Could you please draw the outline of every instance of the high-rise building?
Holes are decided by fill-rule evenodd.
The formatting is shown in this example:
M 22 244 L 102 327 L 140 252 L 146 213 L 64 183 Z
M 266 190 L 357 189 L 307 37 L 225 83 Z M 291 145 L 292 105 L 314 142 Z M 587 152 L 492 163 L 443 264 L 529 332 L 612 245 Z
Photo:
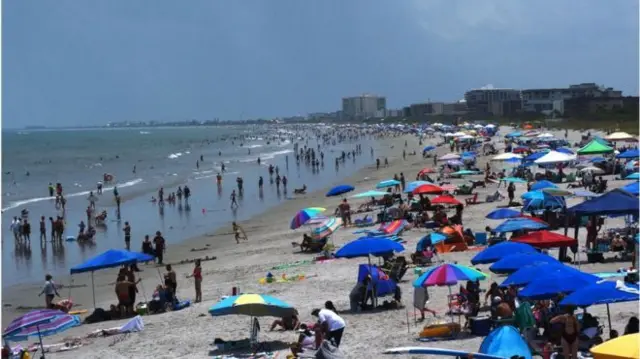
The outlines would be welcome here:
M 345 119 L 364 119 L 377 116 L 377 114 L 383 113 L 386 109 L 386 99 L 385 97 L 368 94 L 364 94 L 356 97 L 346 97 L 342 99 L 342 117 Z

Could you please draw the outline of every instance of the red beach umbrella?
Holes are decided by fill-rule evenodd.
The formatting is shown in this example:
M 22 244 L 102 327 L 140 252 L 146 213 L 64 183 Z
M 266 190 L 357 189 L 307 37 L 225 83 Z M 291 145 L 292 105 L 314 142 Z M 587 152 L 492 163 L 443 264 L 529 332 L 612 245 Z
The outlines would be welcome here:
M 417 187 L 413 192 L 414 195 L 423 194 L 439 194 L 443 192 L 442 188 L 436 185 L 430 184 L 424 184 L 422 185 Z
M 533 232 L 517 237 L 511 239 L 512 242 L 516 242 L 528 244 L 534 247 L 539 248 L 544 248 L 567 247 L 572 246 L 577 244 L 577 240 L 557 233 L 551 232 L 547 230 L 542 230 Z
M 421 175 L 435 173 L 436 171 L 434 169 L 430 168 L 424 168 L 418 172 L 418 176 L 423 176 Z
M 432 200 L 431 199 L 431 204 L 439 204 L 458 205 L 462 203 L 455 198 L 456 197 L 443 195 L 437 197 Z

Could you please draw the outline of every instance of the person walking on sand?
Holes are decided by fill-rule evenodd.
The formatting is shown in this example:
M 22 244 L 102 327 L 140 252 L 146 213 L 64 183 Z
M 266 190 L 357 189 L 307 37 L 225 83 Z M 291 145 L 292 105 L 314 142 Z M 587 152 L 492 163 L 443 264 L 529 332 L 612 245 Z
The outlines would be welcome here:
M 45 277 L 45 283 L 42 290 L 38 295 L 39 297 L 43 294 L 45 294 L 45 304 L 47 309 L 53 309 L 53 300 L 55 296 L 60 297 L 55 284 L 52 279 L 52 277 L 49 273 Z
M 319 330 L 324 334 L 325 339 L 333 343 L 336 347 L 340 347 L 341 340 L 346 324 L 343 318 L 342 318 L 333 311 L 328 309 L 317 309 L 317 308 L 312 311 L 312 316 L 317 317 L 319 322 L 320 326 Z
M 189 277 L 194 278 L 195 292 L 195 303 L 198 303 L 202 301 L 201 283 L 202 283 L 201 261 L 200 259 L 196 259 L 194 263 L 195 265 L 192 274 L 187 277 Z

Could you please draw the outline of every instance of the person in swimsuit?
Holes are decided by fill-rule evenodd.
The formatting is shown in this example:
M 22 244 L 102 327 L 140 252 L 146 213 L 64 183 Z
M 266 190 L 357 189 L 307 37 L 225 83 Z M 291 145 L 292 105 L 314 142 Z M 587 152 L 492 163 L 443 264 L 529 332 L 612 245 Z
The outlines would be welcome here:
M 562 315 L 557 316 L 551 319 L 550 324 L 563 323 L 564 327 L 563 329 L 561 343 L 562 341 L 563 354 L 564 358 L 577 359 L 578 343 L 578 339 L 580 332 L 580 325 L 574 313 L 574 307 L 567 307 L 567 313 Z

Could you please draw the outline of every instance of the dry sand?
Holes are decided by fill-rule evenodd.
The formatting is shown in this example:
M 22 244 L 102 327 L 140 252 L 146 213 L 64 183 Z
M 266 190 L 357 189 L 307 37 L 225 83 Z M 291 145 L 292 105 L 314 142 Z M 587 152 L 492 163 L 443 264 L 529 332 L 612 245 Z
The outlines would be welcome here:
M 118 339 L 110 338 L 92 339 L 81 348 L 64 353 L 50 354 L 54 358 L 204 358 L 213 356 L 213 340 L 217 337 L 227 340 L 237 340 L 248 337 L 250 321 L 246 316 L 209 317 L 207 310 L 223 296 L 231 294 L 232 286 L 240 287 L 243 292 L 273 295 L 295 306 L 304 322 L 312 322 L 311 310 L 331 299 L 341 311 L 349 308 L 348 295 L 356 281 L 357 265 L 366 259 L 337 260 L 323 264 L 311 264 L 284 270 L 271 270 L 275 276 L 302 274 L 311 277 L 299 282 L 261 285 L 257 282 L 275 265 L 313 258 L 313 254 L 300 254 L 290 243 L 301 240 L 303 230 L 291 231 L 288 222 L 298 209 L 311 206 L 321 206 L 333 211 L 340 200 L 336 198 L 326 198 L 323 190 L 294 198 L 243 224 L 249 238 L 248 242 L 236 244 L 229 228 L 220 229 L 217 233 L 192 239 L 168 249 L 167 262 L 176 262 L 182 259 L 217 255 L 217 260 L 203 262 L 203 302 L 180 311 L 144 317 L 145 330 Z M 390 347 L 419 345 L 477 351 L 483 338 L 477 337 L 426 344 L 416 343 L 417 334 L 423 325 L 436 321 L 447 321 L 447 288 L 430 288 L 429 307 L 436 310 L 440 316 L 415 324 L 413 318 L 411 281 L 416 277 L 410 270 L 400 285 L 408 309 L 359 314 L 342 313 L 347 323 L 341 347 L 347 358 L 381 357 L 382 350 Z M 408 150 L 420 152 L 416 137 L 410 135 L 382 140 L 379 145 L 386 149 L 390 164 L 389 168 L 365 168 L 344 182 L 356 186 L 356 193 L 374 188 L 376 183 L 403 171 L 408 181 L 413 180 L 419 169 L 433 165 L 431 159 L 424 160 L 419 156 L 408 156 L 405 162 L 400 156 L 406 139 L 409 143 Z M 11 293 L 3 292 L 3 304 L 12 303 L 11 307 L 3 307 L 3 324 L 16 315 L 24 312 L 13 309 L 18 305 L 27 306 L 41 305 L 42 298 L 35 297 L 40 288 L 31 285 L 12 289 Z M 112 286 L 117 270 L 105 270 L 95 274 L 97 306 L 105 308 L 116 301 Z M 486 213 L 495 208 L 495 204 L 479 204 L 465 208 L 463 220 L 467 227 L 480 232 L 486 225 L 495 226 L 500 222 L 485 219 Z M 77 275 L 73 280 L 72 299 L 91 311 L 92 299 L 89 275 Z M 45 343 L 55 343 L 69 336 L 83 336 L 97 329 L 121 325 L 125 320 L 78 326 L 56 336 L 45 338 Z M 638 313 L 638 303 L 612 305 L 613 328 L 622 332 L 628 318 Z M 278 343 L 295 341 L 295 334 L 291 332 L 269 332 L 268 328 L 274 318 L 261 318 L 260 340 Z M 174 266 L 179 278 L 178 293 L 180 298 L 194 298 L 193 281 L 185 277 L 192 271 L 192 264 Z M 160 279 L 158 272 L 153 265 L 142 265 L 142 287 L 149 296 Z M 442 255 L 442 259 L 468 265 L 471 257 L 477 253 L 469 251 Z M 405 232 L 407 255 L 415 248 L 415 244 L 426 232 L 422 229 Z M 356 238 L 353 228 L 341 228 L 332 238 L 337 246 Z M 629 263 L 583 265 L 582 269 L 588 272 L 613 271 Z M 588 311 L 600 317 L 601 324 L 606 324 L 606 306 L 595 306 Z M 486 189 L 479 189 L 479 200 L 496 190 L 496 185 L 491 185 Z M 190 248 L 203 248 L 207 243 L 213 249 L 191 253 Z M 580 133 L 571 131 L 569 141 L 579 141 Z M 491 280 L 504 280 L 495 275 L 481 286 L 486 289 Z M 607 226 L 620 226 L 620 220 L 609 220 Z M 525 185 L 518 185 L 517 196 L 526 191 Z M 438 156 L 448 152 L 448 148 L 439 147 Z M 622 186 L 622 182 L 610 181 L 610 187 Z M 585 231 L 581 231 L 581 247 L 584 246 Z M 480 157 L 479 168 L 488 159 Z M 61 293 L 65 298 L 69 292 L 64 288 Z M 424 144 L 434 144 L 438 137 Z M 454 185 L 466 180 L 453 180 Z M 58 282 L 70 283 L 59 277 Z M 509 130 L 503 127 L 502 135 Z M 496 136 L 499 148 L 503 148 Z M 279 357 L 285 357 L 284 349 Z M 358 201 L 350 200 L 353 206 Z

